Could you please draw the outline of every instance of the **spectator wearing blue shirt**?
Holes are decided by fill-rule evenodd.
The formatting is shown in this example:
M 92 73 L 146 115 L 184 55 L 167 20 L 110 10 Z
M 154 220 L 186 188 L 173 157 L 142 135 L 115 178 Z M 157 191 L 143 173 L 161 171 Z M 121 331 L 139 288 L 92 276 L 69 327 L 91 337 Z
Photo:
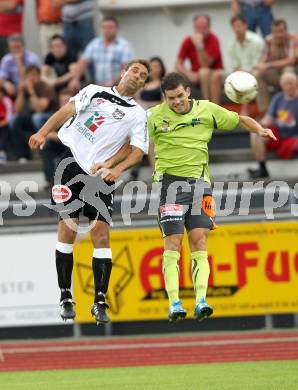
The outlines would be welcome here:
M 95 38 L 88 44 L 79 61 L 76 68 L 75 80 L 71 84 L 71 88 L 77 89 L 80 84 L 79 80 L 89 65 L 93 66 L 94 78 L 94 82 L 99 85 L 108 87 L 117 84 L 120 79 L 121 72 L 126 64 L 134 58 L 134 51 L 130 43 L 123 38 L 118 36 L 118 23 L 117 19 L 111 16 L 107 16 L 103 18 L 101 29 L 102 27 L 102 36 Z
M 38 55 L 26 49 L 25 48 L 25 43 L 21 35 L 16 34 L 9 37 L 8 43 L 9 49 L 9 53 L 4 56 L 1 61 L 0 66 L 0 83 L 1 81 L 8 95 L 12 96 L 16 95 L 18 86 L 23 79 L 27 67 L 31 65 L 35 65 L 40 68 L 40 61 Z
M 267 144 L 258 140 L 254 137 L 251 138 L 253 152 L 259 164 L 259 168 L 256 170 L 249 169 L 249 173 L 251 178 L 269 177 L 266 165 L 266 150 L 275 150 L 279 158 L 284 159 L 292 159 L 298 150 L 298 79 L 296 74 L 290 73 L 286 73 L 281 76 L 280 84 L 282 91 L 274 95 L 267 113 L 261 121 L 262 126 L 272 128 L 277 139 L 277 141 L 268 141 Z

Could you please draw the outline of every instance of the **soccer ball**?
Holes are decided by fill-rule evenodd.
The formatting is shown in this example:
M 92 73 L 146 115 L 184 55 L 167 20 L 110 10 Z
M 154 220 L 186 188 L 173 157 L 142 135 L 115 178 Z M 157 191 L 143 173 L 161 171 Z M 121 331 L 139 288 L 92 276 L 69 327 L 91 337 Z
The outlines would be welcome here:
M 258 85 L 257 81 L 253 75 L 247 72 L 243 71 L 235 71 L 228 76 L 225 81 L 224 85 L 224 89 L 225 93 L 230 100 L 236 103 L 242 104 L 247 103 L 255 99 L 257 95 L 258 91 Z

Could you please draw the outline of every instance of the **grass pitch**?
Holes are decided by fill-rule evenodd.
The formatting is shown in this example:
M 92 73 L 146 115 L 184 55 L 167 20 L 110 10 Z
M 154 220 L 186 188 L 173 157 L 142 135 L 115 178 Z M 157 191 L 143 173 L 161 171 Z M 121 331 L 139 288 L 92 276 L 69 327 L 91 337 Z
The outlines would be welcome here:
M 211 364 L 134 367 L 120 368 L 67 370 L 0 373 L 0 389 L 7 390 L 88 390 L 98 389 L 115 390 L 201 390 L 298 390 L 298 361 L 271 361 L 269 362 L 254 362 Z

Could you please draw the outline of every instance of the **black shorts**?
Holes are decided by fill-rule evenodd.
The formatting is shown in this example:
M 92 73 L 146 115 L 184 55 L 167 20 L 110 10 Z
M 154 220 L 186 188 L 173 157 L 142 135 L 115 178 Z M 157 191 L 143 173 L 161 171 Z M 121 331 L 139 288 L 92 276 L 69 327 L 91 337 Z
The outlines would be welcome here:
M 202 228 L 213 229 L 215 226 L 214 220 L 215 216 L 215 203 L 212 194 L 210 184 L 201 179 L 181 177 L 165 174 L 161 180 L 162 185 L 160 201 L 158 213 L 158 221 L 163 237 L 174 234 L 184 234 L 184 226 L 188 232 L 195 228 Z
M 115 185 L 104 181 L 98 176 L 91 176 L 84 172 L 75 160 L 69 148 L 61 155 L 58 161 L 54 178 L 54 185 L 51 192 L 51 201 L 54 208 L 59 214 L 61 219 L 72 218 L 78 218 L 81 212 L 90 220 L 100 220 L 110 224 L 112 216 L 114 189 Z

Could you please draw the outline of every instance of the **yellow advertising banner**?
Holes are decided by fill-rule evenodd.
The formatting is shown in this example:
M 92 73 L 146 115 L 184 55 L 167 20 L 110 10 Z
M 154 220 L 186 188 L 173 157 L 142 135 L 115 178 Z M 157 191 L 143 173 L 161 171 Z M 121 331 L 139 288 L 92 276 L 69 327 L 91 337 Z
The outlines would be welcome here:
M 248 224 L 238 224 L 221 226 L 210 233 L 208 253 L 211 271 L 209 280 L 208 303 L 214 307 L 214 316 L 262 315 L 266 314 L 298 312 L 298 222 L 263 222 Z M 112 321 L 125 321 L 167 319 L 168 302 L 164 289 L 162 270 L 163 241 L 158 228 L 147 229 L 130 229 L 111 232 L 111 246 L 113 254 L 113 266 L 108 295 L 109 313 Z M 77 303 L 77 320 L 82 323 L 91 321 L 90 309 L 93 302 L 92 243 L 88 237 L 75 245 L 75 268 L 74 277 L 75 299 Z M 191 263 L 186 234 L 180 260 L 180 297 L 188 313 L 188 317 L 192 317 L 195 303 L 191 275 Z

